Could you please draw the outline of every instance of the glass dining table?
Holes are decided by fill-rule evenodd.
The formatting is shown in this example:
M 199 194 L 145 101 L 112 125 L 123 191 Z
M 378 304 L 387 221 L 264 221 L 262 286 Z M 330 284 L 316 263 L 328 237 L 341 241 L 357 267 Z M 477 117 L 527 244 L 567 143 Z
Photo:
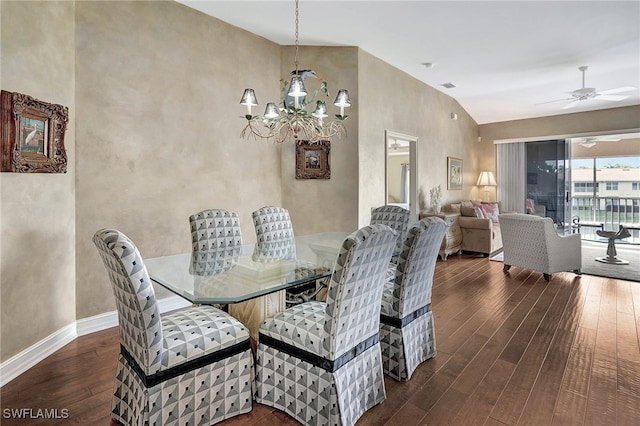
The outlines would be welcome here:
M 245 244 L 230 264 L 222 269 L 207 271 L 194 267 L 195 257 L 192 252 L 144 259 L 145 265 L 152 281 L 194 304 L 228 304 L 229 313 L 241 321 L 249 329 L 252 336 L 256 339 L 260 323 L 266 318 L 286 308 L 285 290 L 300 284 L 320 280 L 330 275 L 337 255 L 347 232 L 327 232 L 295 237 L 293 255 L 285 259 L 267 259 L 263 256 L 256 256 L 256 244 Z

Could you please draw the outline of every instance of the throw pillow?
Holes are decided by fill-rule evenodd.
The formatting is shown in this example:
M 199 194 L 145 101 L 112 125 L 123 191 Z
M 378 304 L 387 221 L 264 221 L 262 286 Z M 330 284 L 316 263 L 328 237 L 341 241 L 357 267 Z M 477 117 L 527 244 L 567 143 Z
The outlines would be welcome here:
M 468 217 L 483 218 L 483 215 L 481 210 L 477 207 L 473 207 L 461 206 L 460 208 L 460 212 L 461 216 Z
M 449 208 L 451 209 L 449 211 L 456 213 L 460 213 L 461 203 L 457 203 L 455 204 L 450 204 Z
M 535 207 L 534 200 L 532 199 L 526 199 L 526 210 L 527 214 L 535 214 Z
M 464 200 L 466 201 L 461 201 L 460 205 L 464 207 L 474 207 L 473 203 L 470 201 Z
M 488 218 L 492 220 L 492 222 L 497 223 L 498 221 L 498 216 L 499 212 L 498 205 L 495 203 L 489 203 L 487 204 L 482 204 L 480 208 L 481 208 L 482 211 L 485 218 Z

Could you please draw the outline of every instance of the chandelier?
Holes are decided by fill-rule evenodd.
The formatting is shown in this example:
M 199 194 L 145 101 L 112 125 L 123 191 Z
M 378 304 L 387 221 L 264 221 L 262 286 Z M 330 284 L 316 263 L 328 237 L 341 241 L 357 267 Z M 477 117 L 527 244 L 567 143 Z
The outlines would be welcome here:
M 259 105 L 254 90 L 250 88 L 246 88 L 239 104 L 247 106 L 247 112 L 244 117 L 247 123 L 241 133 L 241 137 L 246 139 L 253 138 L 257 140 L 271 140 L 278 143 L 301 140 L 311 143 L 316 143 L 336 137 L 340 138 L 347 133 L 343 122 L 348 116 L 344 114 L 344 109 L 351 106 L 348 91 L 344 89 L 339 89 L 333 105 L 339 107 L 339 114 L 335 114 L 335 120 L 325 121 L 328 116 L 326 102 L 321 99 L 330 97 L 327 83 L 312 70 L 299 70 L 298 66 L 299 34 L 298 28 L 299 20 L 299 1 L 295 0 L 295 70 L 291 72 L 291 81 L 282 80 L 282 93 L 281 106 L 268 102 L 263 116 L 252 115 L 252 107 Z M 320 87 L 310 95 L 305 86 L 305 80 L 310 77 L 320 80 Z M 312 113 L 307 110 L 307 106 L 315 107 Z

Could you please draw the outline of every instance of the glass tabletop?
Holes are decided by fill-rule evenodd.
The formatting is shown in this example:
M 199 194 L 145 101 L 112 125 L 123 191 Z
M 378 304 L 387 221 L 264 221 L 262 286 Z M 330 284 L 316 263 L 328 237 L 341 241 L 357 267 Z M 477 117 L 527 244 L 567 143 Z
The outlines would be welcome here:
M 198 268 L 193 265 L 196 259 L 191 252 L 145 259 L 145 265 L 151 279 L 156 283 L 179 295 L 195 304 L 229 304 L 241 302 L 289 288 L 298 284 L 323 278 L 330 274 L 340 247 L 348 232 L 329 232 L 295 237 L 295 249 L 289 259 L 271 259 L 265 260 L 265 256 L 256 256 L 256 244 L 243 245 L 241 252 L 221 268 Z

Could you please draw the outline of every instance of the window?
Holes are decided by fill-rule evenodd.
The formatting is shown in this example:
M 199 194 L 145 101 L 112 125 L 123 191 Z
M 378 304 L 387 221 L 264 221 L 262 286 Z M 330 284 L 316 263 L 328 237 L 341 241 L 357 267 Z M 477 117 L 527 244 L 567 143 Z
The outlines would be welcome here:
M 639 191 L 640 189 L 640 182 L 632 182 L 632 190 L 635 191 Z
M 609 191 L 617 191 L 618 189 L 618 182 L 606 182 L 606 190 Z
M 574 185 L 574 192 L 591 193 L 593 193 L 593 182 L 575 182 Z M 596 192 L 599 189 L 598 184 L 596 184 Z

